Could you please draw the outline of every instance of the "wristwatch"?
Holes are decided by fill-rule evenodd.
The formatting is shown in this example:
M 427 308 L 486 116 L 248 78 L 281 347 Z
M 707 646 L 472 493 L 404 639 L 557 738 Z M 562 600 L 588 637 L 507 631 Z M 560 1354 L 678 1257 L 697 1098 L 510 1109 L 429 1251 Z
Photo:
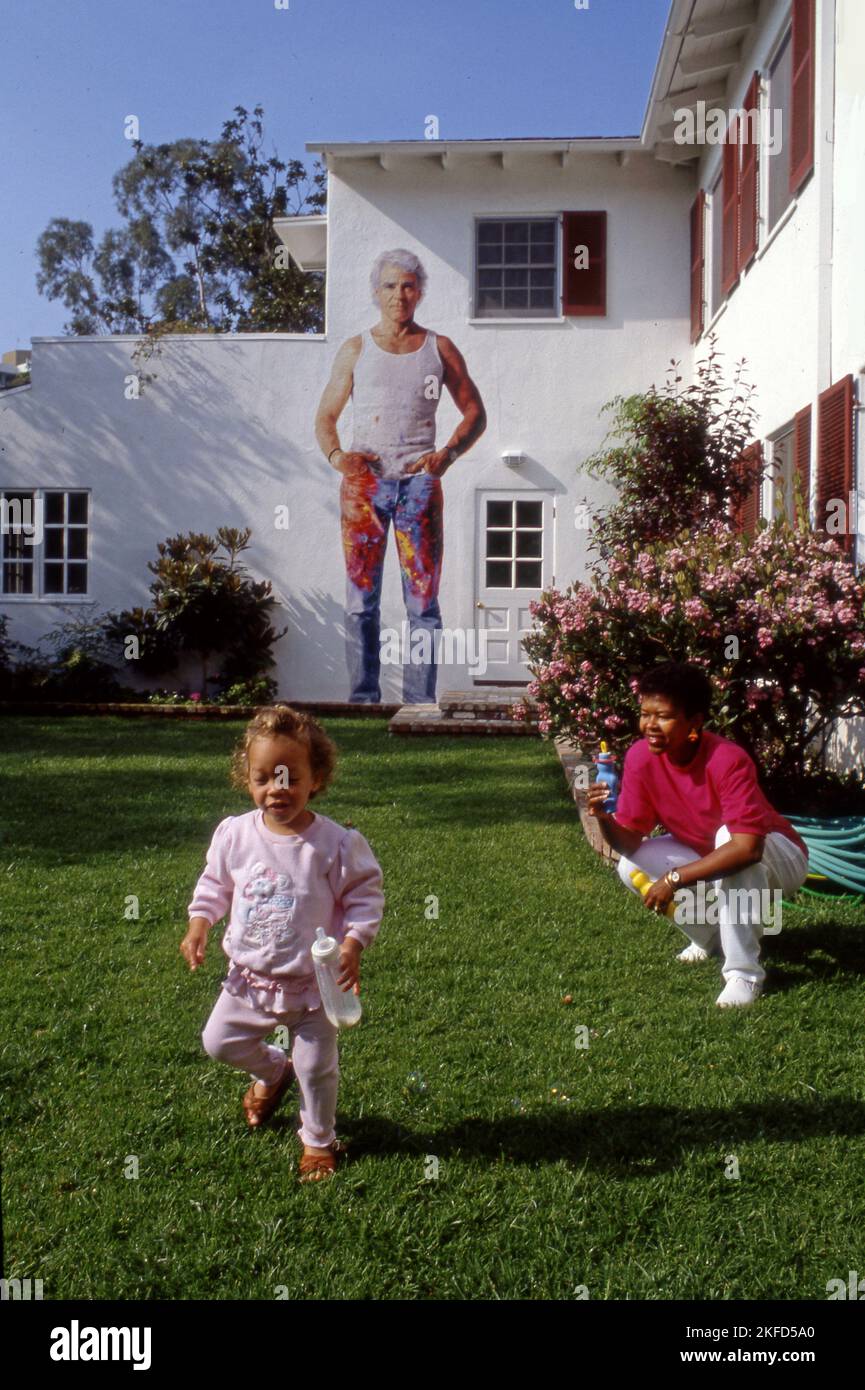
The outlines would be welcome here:
M 666 877 L 671 886 L 677 887 L 681 881 L 681 875 L 678 869 L 675 868 L 667 872 Z
M 447 449 L 447 459 L 449 464 L 453 464 L 459 457 L 459 452 L 454 448 L 452 447 Z

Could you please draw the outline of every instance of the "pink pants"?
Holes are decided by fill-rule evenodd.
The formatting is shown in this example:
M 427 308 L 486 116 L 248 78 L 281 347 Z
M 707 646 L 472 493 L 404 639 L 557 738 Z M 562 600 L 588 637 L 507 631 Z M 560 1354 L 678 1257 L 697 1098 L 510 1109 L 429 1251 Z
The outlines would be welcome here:
M 249 1073 L 266 1085 L 273 1085 L 282 1077 L 286 1054 L 281 1048 L 266 1044 L 263 1039 L 281 1025 L 288 1029 L 293 1043 L 291 1058 L 299 1086 L 301 1127 L 297 1132 L 302 1144 L 314 1147 L 328 1147 L 336 1138 L 334 1126 L 339 1074 L 336 1028 L 330 1023 L 321 1007 L 313 1011 L 304 1008 L 291 1012 L 268 1013 L 259 1011 L 246 999 L 234 996 L 223 989 L 202 1033 L 203 1046 L 210 1056 Z

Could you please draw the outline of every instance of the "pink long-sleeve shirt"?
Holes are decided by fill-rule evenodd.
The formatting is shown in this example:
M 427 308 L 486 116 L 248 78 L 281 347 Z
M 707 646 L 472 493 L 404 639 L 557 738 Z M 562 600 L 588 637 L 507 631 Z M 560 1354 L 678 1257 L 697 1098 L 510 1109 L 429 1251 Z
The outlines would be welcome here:
M 261 808 L 242 815 L 226 817 L 216 828 L 207 855 L 207 864 L 197 883 L 188 909 L 189 917 L 201 916 L 214 925 L 230 910 L 229 923 L 221 945 L 231 961 L 254 974 L 285 982 L 310 980 L 313 970 L 311 951 L 317 925 L 340 942 L 349 935 L 368 947 L 379 929 L 384 905 L 381 870 L 364 835 L 317 813 L 308 828 L 296 834 L 276 834 L 265 826 Z

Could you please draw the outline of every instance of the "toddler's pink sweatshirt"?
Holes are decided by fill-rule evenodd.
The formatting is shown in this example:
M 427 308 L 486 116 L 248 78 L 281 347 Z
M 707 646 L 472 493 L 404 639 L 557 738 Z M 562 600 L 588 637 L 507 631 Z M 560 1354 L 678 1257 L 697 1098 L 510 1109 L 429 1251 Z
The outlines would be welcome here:
M 189 917 L 200 916 L 215 924 L 231 909 L 222 944 L 228 959 L 256 974 L 289 981 L 292 977 L 308 978 L 313 970 L 311 951 L 317 925 L 340 942 L 350 934 L 366 948 L 379 930 L 384 904 L 381 869 L 363 835 L 315 812 L 311 826 L 297 834 L 275 834 L 265 826 L 261 808 L 242 815 L 226 817 L 215 829 L 203 871 L 188 908 Z

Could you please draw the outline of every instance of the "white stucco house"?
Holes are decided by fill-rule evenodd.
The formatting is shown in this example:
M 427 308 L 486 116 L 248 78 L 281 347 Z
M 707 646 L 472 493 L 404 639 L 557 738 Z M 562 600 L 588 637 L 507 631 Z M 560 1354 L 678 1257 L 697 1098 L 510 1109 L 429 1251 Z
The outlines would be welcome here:
M 136 337 L 34 338 L 32 384 L 0 395 L 0 489 L 7 501 L 29 497 L 44 507 L 44 534 L 36 545 L 4 533 L 0 612 L 10 618 L 10 637 L 32 643 L 79 605 L 116 609 L 147 601 L 148 563 L 168 534 L 251 526 L 250 570 L 272 581 L 280 605 L 277 680 L 284 699 L 335 701 L 348 697 L 343 628 L 345 583 L 337 498 L 340 479 L 316 445 L 314 413 L 340 343 L 377 321 L 368 286 L 369 269 L 380 251 L 401 246 L 420 256 L 430 279 L 417 319 L 456 343 L 484 400 L 489 424 L 483 437 L 445 476 L 445 553 L 440 603 L 446 629 L 490 633 L 483 671 L 454 643 L 438 691 L 529 679 L 518 639 L 529 623 L 528 604 L 551 582 L 563 586 L 585 573 L 587 536 L 581 504 L 603 495 L 579 470 L 606 435 L 605 401 L 661 383 L 673 358 L 688 379 L 712 329 L 729 365 L 745 357 L 760 413 L 754 444 L 787 484 L 797 468 L 807 484 L 814 525 L 822 525 L 830 498 L 849 504 L 848 549 L 862 562 L 865 544 L 855 489 L 865 487 L 860 420 L 865 379 L 865 177 L 865 7 L 860 0 L 672 0 L 641 134 L 630 138 L 566 138 L 309 144 L 329 168 L 327 217 L 283 219 L 277 231 L 301 267 L 326 270 L 326 332 L 319 336 L 261 334 L 172 336 L 148 368 L 157 378 L 129 399 Z M 394 553 L 385 571 L 381 619 L 397 630 L 405 617 Z M 762 112 L 760 128 L 733 116 L 726 145 L 710 139 L 712 112 Z M 438 442 L 445 441 L 458 415 L 447 396 L 439 409 Z M 400 701 L 401 671 L 383 668 L 383 700 Z M 750 505 L 769 513 L 776 485 L 768 476 Z M 588 269 L 574 266 L 575 247 L 588 247 Z M 339 427 L 348 439 L 350 406 Z

